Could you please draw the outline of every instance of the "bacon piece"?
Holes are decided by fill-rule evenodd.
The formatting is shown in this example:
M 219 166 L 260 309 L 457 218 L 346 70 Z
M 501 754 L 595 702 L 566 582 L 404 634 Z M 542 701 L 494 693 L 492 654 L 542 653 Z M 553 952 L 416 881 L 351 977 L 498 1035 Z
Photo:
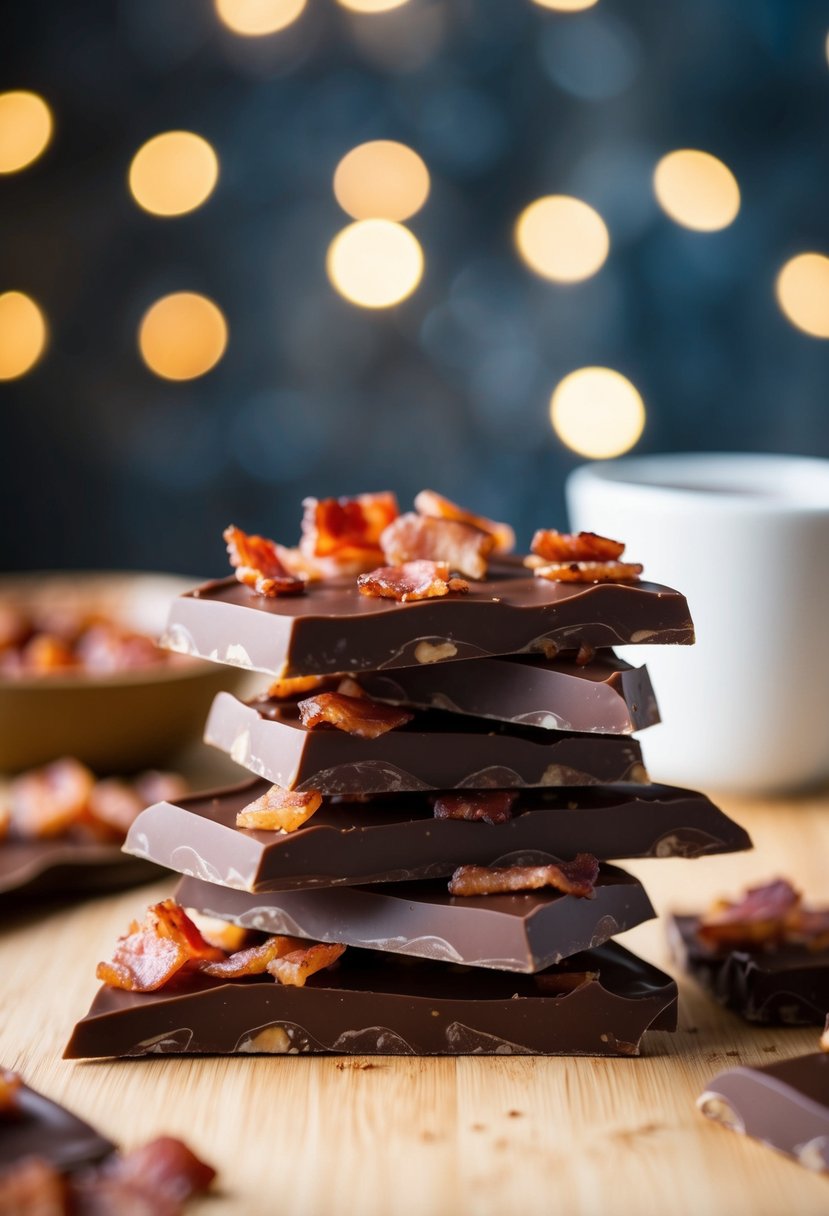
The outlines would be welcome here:
M 14 604 L 8 603 L 0 603 L 0 653 L 21 646 L 32 633 L 32 624 L 27 614 Z
M 134 821 L 147 804 L 142 799 L 135 788 L 122 779 L 116 778 L 109 778 L 95 782 L 90 794 L 87 811 L 94 827 L 117 839 L 123 839 Z
M 310 675 L 290 678 L 281 678 L 274 681 L 268 688 L 262 699 L 269 699 L 284 700 L 293 699 L 304 693 L 313 691 L 330 685 L 332 677 L 323 675 Z
M 11 823 L 11 809 L 7 802 L 0 800 L 0 844 L 8 836 Z
M 225 955 L 206 941 L 182 908 L 171 898 L 148 908 L 143 925 L 132 922 L 127 934 L 118 939 L 112 961 L 99 963 L 96 972 L 97 978 L 109 986 L 135 992 L 153 991 L 165 985 L 187 962 L 218 961 Z
M 49 634 L 41 633 L 35 635 L 23 648 L 21 654 L 21 665 L 24 672 L 38 675 L 60 673 L 76 667 L 77 662 L 70 646 L 64 640 Z
M 267 970 L 279 983 L 289 986 L 303 987 L 307 979 L 318 971 L 330 966 L 339 959 L 346 949 L 346 945 L 318 943 L 298 949 L 272 961 L 267 966 Z
M 802 895 L 786 879 L 778 879 L 766 884 L 750 888 L 736 901 L 719 900 L 700 920 L 697 930 L 698 939 L 708 946 L 725 948 L 759 946 L 781 942 L 786 936 L 790 926 L 797 923 L 801 907 Z
M 236 826 L 242 828 L 273 831 L 293 832 L 316 813 L 322 802 L 322 795 L 318 790 L 290 791 L 278 785 L 273 785 L 270 789 L 236 814 Z
M 351 571 L 355 573 L 372 568 L 382 555 L 380 551 L 380 537 L 384 529 L 400 514 L 396 496 L 389 491 L 351 497 L 319 499 L 308 497 L 303 502 L 302 536 L 300 542 L 300 551 L 307 560 L 331 559 L 334 571 Z
M 228 958 L 217 962 L 202 964 L 200 970 L 216 978 L 232 979 L 265 973 L 270 963 L 285 956 L 305 949 L 308 942 L 299 938 L 282 935 L 273 935 L 261 944 L 237 951 Z
M 590 532 L 580 532 L 576 534 L 563 533 L 553 529 L 543 529 L 535 532 L 530 546 L 531 552 L 547 562 L 560 563 L 591 561 L 613 561 L 621 557 L 626 546 L 622 543 Z
M 506 822 L 512 818 L 512 808 L 518 796 L 516 791 L 504 790 L 493 790 L 442 794 L 434 801 L 434 818 L 439 819 L 454 819 L 472 821 L 481 821 L 494 825 Z
M 464 866 L 457 868 L 449 883 L 449 894 L 462 897 L 534 890 L 549 886 L 563 893 L 583 898 L 592 898 L 600 864 L 591 854 L 581 853 L 571 862 L 531 866 L 496 867 Z
M 419 492 L 414 501 L 415 510 L 421 515 L 452 520 L 471 525 L 493 536 L 495 553 L 502 554 L 511 552 L 515 546 L 515 534 L 510 525 L 492 520 L 469 511 L 434 491 L 426 489 Z
M 229 954 L 243 949 L 250 938 L 250 931 L 242 926 L 214 917 L 201 913 L 198 909 L 186 908 L 186 913 L 196 926 L 204 939 L 210 945 Z
M 575 660 L 575 665 L 579 667 L 588 666 L 594 660 L 596 653 L 595 648 L 587 643 L 582 642 L 577 653 Z
M 20 1075 L 10 1070 L 0 1068 L 0 1120 L 19 1117 L 20 1109 L 19 1099 L 22 1082 Z
M 365 696 L 356 697 L 335 693 L 324 693 L 299 702 L 298 707 L 302 723 L 308 730 L 327 725 L 364 739 L 374 739 L 412 720 L 413 714 L 393 706 L 378 703 Z
M 237 580 L 252 588 L 256 594 L 267 597 L 302 594 L 305 590 L 305 581 L 291 573 L 280 559 L 275 542 L 258 535 L 250 535 L 230 524 L 225 530 L 223 536 L 226 542 L 230 563 L 235 568 Z
M 534 576 L 550 581 L 576 583 L 613 582 L 628 582 L 637 580 L 644 570 L 640 563 L 624 563 L 616 561 L 574 561 L 567 563 L 553 563 L 534 567 Z
M 169 661 L 169 654 L 158 647 L 152 638 L 121 628 L 112 621 L 102 620 L 90 625 L 80 636 L 75 647 L 76 660 L 88 673 L 107 674 L 120 671 L 135 670 Z
M 209 1189 L 217 1171 L 193 1154 L 183 1142 L 173 1137 L 162 1136 L 126 1154 L 112 1157 L 96 1170 L 87 1172 L 69 1180 L 72 1213 L 78 1216 L 180 1216 L 188 1199 Z
M 416 601 L 436 597 L 441 597 L 453 592 L 466 593 L 469 589 L 468 582 L 459 578 L 451 578 L 447 563 L 421 559 L 406 562 L 398 566 L 382 566 L 359 576 L 357 580 L 358 590 L 365 596 L 394 599 L 400 602 Z
M 79 822 L 86 811 L 94 783 L 93 774 L 76 759 L 64 758 L 41 768 L 24 773 L 13 780 L 10 789 L 10 808 L 12 824 L 17 834 L 24 838 L 45 839 L 59 836 Z
M 54 1165 L 44 1159 L 32 1155 L 20 1159 L 0 1173 L 0 1211 L 8 1216 L 67 1216 L 70 1211 L 67 1182 Z M 112 1209 L 113 1216 L 117 1216 L 116 1210 Z M 144 1216 L 141 1212 L 135 1216 Z
M 485 578 L 487 571 L 487 559 L 494 549 L 495 541 L 492 535 L 466 523 L 407 512 L 400 516 L 386 528 L 379 540 L 387 563 L 394 566 L 422 559 L 445 563 L 450 569 L 470 578 L 479 580 Z

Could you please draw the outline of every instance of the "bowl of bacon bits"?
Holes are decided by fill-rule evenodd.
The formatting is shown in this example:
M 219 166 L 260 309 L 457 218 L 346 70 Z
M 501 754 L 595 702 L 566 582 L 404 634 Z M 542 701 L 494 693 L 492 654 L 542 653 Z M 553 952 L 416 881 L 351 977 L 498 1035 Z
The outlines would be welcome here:
M 166 765 L 184 745 L 200 737 L 203 722 L 215 692 L 238 685 L 241 673 L 184 656 L 172 654 L 156 646 L 171 600 L 189 587 L 191 581 L 168 575 L 135 573 L 39 573 L 0 577 L 0 772 L 16 772 L 69 755 L 98 772 L 132 772 Z

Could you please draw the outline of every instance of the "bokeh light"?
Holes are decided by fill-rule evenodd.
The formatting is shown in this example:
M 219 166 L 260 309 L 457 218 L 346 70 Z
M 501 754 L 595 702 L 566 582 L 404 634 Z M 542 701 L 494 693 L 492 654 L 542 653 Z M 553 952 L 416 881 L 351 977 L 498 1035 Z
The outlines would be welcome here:
M 727 227 L 737 216 L 740 206 L 740 190 L 734 174 L 721 160 L 707 152 L 690 149 L 680 149 L 669 153 L 660 160 L 655 169 L 653 183 L 657 200 L 669 217 L 681 225 L 693 230 L 711 232 Z
M 780 307 L 791 323 L 811 336 L 829 339 L 829 257 L 813 252 L 806 252 L 792 258 L 781 268 L 776 283 L 776 296 Z
M 203 203 L 213 191 L 218 177 L 219 167 L 217 156 L 211 145 L 199 135 L 186 131 L 169 131 L 151 138 L 136 153 L 131 163 L 128 176 L 130 190 L 135 200 L 144 210 L 160 216 L 176 216 L 192 211 Z
M 39 95 L 28 91 L 11 91 L 0 94 L 0 173 L 11 173 L 21 170 L 38 158 L 43 153 L 52 135 L 53 123 L 50 108 Z
M 543 277 L 560 282 L 576 282 L 594 275 L 606 260 L 610 244 L 607 228 L 599 213 L 580 199 L 562 195 L 553 195 L 538 199 L 525 208 L 516 222 L 515 239 L 520 255 L 530 268 Z
M 341 6 L 355 12 L 368 14 L 385 12 L 400 7 L 408 1 L 406 0 L 339 0 Z
M 595 459 L 604 459 L 620 455 L 632 448 L 641 436 L 645 421 L 645 408 L 641 395 L 630 381 L 620 373 L 607 367 L 592 366 L 578 369 L 564 377 L 553 392 L 550 403 L 550 416 L 554 430 L 563 443 L 581 455 Z
M 358 220 L 339 232 L 329 247 L 326 264 L 328 275 L 335 289 L 350 302 L 366 308 L 381 308 L 393 306 L 406 298 L 415 290 L 422 276 L 424 264 L 423 252 L 417 239 L 405 226 L 383 219 Z
M 408 218 L 420 209 L 428 197 L 430 186 L 429 172 L 422 158 L 408 146 L 395 141 L 377 140 L 358 145 L 342 158 L 336 168 L 333 181 L 334 192 L 340 206 L 355 219 L 381 218 L 398 221 Z
M 138 341 L 141 354 L 148 367 L 160 377 L 176 381 L 193 379 L 207 373 L 221 359 L 227 344 L 227 326 L 221 310 L 207 297 L 192 292 L 179 292 L 162 297 L 149 308 L 140 322 Z
M 306 5 L 306 0 L 215 0 L 215 8 L 220 19 L 233 32 L 244 37 L 253 37 L 266 36 L 282 30 L 294 22 L 302 13 Z
M 0 295 L 0 381 L 18 378 L 30 370 L 39 359 L 46 345 L 47 331 L 45 319 L 38 305 L 27 295 L 18 291 L 8 291 Z
M 594 7 L 598 2 L 598 0 L 533 0 L 539 7 L 564 12 L 579 12 Z

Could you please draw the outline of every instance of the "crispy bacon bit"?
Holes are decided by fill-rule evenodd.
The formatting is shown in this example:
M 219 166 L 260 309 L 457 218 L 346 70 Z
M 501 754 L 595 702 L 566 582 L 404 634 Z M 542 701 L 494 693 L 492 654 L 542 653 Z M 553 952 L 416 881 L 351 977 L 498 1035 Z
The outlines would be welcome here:
M 518 795 L 516 791 L 504 790 L 493 790 L 489 791 L 473 791 L 461 793 L 445 793 L 436 798 L 434 805 L 434 818 L 439 819 L 452 819 L 472 821 L 481 821 L 494 825 L 506 822 L 512 818 L 512 809 Z
M 359 576 L 357 580 L 358 590 L 365 596 L 396 599 L 399 603 L 444 596 L 452 592 L 466 593 L 469 589 L 468 582 L 459 578 L 451 578 L 448 563 L 421 559 L 406 562 L 398 566 L 382 566 Z
M 306 498 L 303 503 L 302 537 L 300 543 L 300 551 L 306 559 L 333 562 L 333 571 L 358 573 L 372 568 L 382 556 L 380 549 L 380 536 L 384 530 L 399 514 L 397 499 L 390 491 L 352 497 L 322 499 Z
M 258 535 L 250 535 L 232 525 L 223 532 L 231 565 L 235 568 L 237 580 L 252 588 L 256 594 L 267 597 L 302 594 L 305 589 L 305 581 L 291 573 L 281 561 L 275 542 Z
M 449 894 L 462 897 L 534 890 L 549 886 L 563 893 L 583 898 L 592 898 L 600 864 L 591 854 L 581 853 L 571 862 L 531 866 L 495 867 L 463 866 L 456 869 L 449 883 Z
M 310 976 L 322 969 L 329 967 L 339 959 L 346 949 L 346 945 L 318 943 L 295 950 L 268 963 L 267 970 L 282 985 L 303 987 Z
M 183 1142 L 172 1137 L 162 1136 L 131 1152 L 111 1158 L 97 1169 L 69 1180 L 72 1212 L 89 1216 L 151 1216 L 179 1216 L 188 1200 L 208 1190 L 217 1172 L 209 1165 L 197 1158 Z
M 21 654 L 21 667 L 26 673 L 35 674 L 53 673 L 72 668 L 77 666 L 71 647 L 62 639 L 42 632 L 34 637 L 23 647 Z
M 620 558 L 626 548 L 623 543 L 589 532 L 574 534 L 563 533 L 553 529 L 536 530 L 531 543 L 531 552 L 547 562 L 555 563 L 613 561 Z
M 112 962 L 99 962 L 96 972 L 97 978 L 109 986 L 130 991 L 144 992 L 153 991 L 163 986 L 188 962 L 218 961 L 225 955 L 206 941 L 182 908 L 171 898 L 148 908 L 143 925 L 132 921 L 127 935 L 120 937 L 116 945 Z
M 582 641 L 575 659 L 575 665 L 581 667 L 589 665 L 594 660 L 596 652 L 594 647 Z
M 20 1112 L 20 1091 L 22 1084 L 22 1079 L 20 1075 L 10 1070 L 0 1068 L 0 1120 L 17 1117 Z
M 217 962 L 202 964 L 201 970 L 215 978 L 232 979 L 264 973 L 268 968 L 268 964 L 289 954 L 304 950 L 307 944 L 303 939 L 281 935 L 275 935 L 258 945 L 237 951 L 228 958 Z
M 123 839 L 135 819 L 147 804 L 141 797 L 135 788 L 122 779 L 116 778 L 108 778 L 95 783 L 89 797 L 87 812 L 93 826 L 116 839 Z
M 400 516 L 386 528 L 379 540 L 386 560 L 390 566 L 400 566 L 413 561 L 424 560 L 445 563 L 448 568 L 470 578 L 479 580 L 485 578 L 487 571 L 487 559 L 494 549 L 495 541 L 493 535 L 467 523 L 408 512 Z
M 273 785 L 270 789 L 236 814 L 236 826 L 242 828 L 273 831 L 293 832 L 316 813 L 322 802 L 322 795 L 318 790 L 290 791 L 278 785 Z
M 534 576 L 556 582 L 582 583 L 605 582 L 628 582 L 637 580 L 643 572 L 643 566 L 638 563 L 625 563 L 614 561 L 601 562 L 585 561 L 575 561 L 567 563 L 553 563 L 534 567 Z
M 94 784 L 93 774 L 77 760 L 65 757 L 45 767 L 22 774 L 11 783 L 10 794 L 11 821 L 16 832 L 23 837 L 35 839 L 53 838 L 62 834 L 79 822 L 86 810 Z
M 713 947 L 731 947 L 776 944 L 784 939 L 790 926 L 797 920 L 803 896 L 786 879 L 778 879 L 764 885 L 750 888 L 736 901 L 718 900 L 701 919 L 697 928 L 697 936 L 704 943 Z
M 152 638 L 126 630 L 107 620 L 101 620 L 90 625 L 79 638 L 75 646 L 76 664 L 78 660 L 86 671 L 98 674 L 106 674 L 120 671 L 135 670 L 159 663 L 159 650 Z
M 29 1156 L 21 1159 L 0 1173 L 0 1211 L 11 1216 L 67 1216 L 70 1211 L 66 1180 L 50 1162 L 36 1156 Z
M 242 926 L 214 917 L 205 914 L 196 909 L 186 908 L 186 913 L 196 926 L 206 942 L 220 950 L 227 953 L 233 953 L 244 948 L 250 936 L 250 931 Z
M 365 696 L 359 697 L 348 696 L 338 693 L 324 693 L 299 702 L 298 707 L 303 725 L 309 729 L 327 725 L 364 739 L 374 739 L 411 721 L 413 717 L 411 713 L 392 706 L 378 703 Z
M 471 525 L 493 536 L 494 540 L 494 552 L 499 554 L 511 552 L 515 546 L 515 532 L 507 523 L 497 522 L 467 510 L 434 491 L 426 489 L 419 492 L 414 501 L 415 510 L 421 515 L 452 520 Z
M 262 699 L 289 700 L 294 699 L 304 693 L 311 692 L 330 684 L 331 677 L 323 675 L 311 675 L 298 677 L 277 679 L 269 686 L 266 693 Z

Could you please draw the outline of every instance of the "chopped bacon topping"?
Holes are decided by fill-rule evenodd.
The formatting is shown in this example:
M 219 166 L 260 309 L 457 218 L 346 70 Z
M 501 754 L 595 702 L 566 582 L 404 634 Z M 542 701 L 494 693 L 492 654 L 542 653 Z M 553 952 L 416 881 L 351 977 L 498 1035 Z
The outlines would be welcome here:
M 494 552 L 499 554 L 511 552 L 515 546 L 515 532 L 507 523 L 497 522 L 467 510 L 434 491 L 426 489 L 419 492 L 414 501 L 415 510 L 422 515 L 451 520 L 471 525 L 491 535 L 494 540 Z
M 776 945 L 786 940 L 799 924 L 802 914 L 802 895 L 786 879 L 777 879 L 767 884 L 750 888 L 736 901 L 718 900 L 700 920 L 696 934 L 702 943 L 716 948 L 728 948 Z
M 290 791 L 274 784 L 270 789 L 236 814 L 236 826 L 241 828 L 290 832 L 294 831 L 314 815 L 322 803 L 322 795 L 318 790 Z
M 215 1169 L 201 1160 L 180 1140 L 167 1136 L 161 1136 L 131 1152 L 108 1159 L 98 1170 L 69 1181 L 75 1201 L 71 1211 L 81 1213 L 105 1213 L 109 1216 L 137 1216 L 152 1212 L 154 1216 L 179 1216 L 189 1198 L 207 1191 L 216 1175 Z
M 421 559 L 405 562 L 398 566 L 382 566 L 359 576 L 357 580 L 358 589 L 364 596 L 396 599 L 399 603 L 445 596 L 451 592 L 466 593 L 470 587 L 464 579 L 450 577 L 448 563 Z
M 599 562 L 591 561 L 575 561 L 567 563 L 552 563 L 534 567 L 534 576 L 550 581 L 576 583 L 613 582 L 628 582 L 637 580 L 643 572 L 643 566 L 638 563 L 624 563 L 616 561 Z
M 141 797 L 135 787 L 120 778 L 108 778 L 95 783 L 90 793 L 87 810 L 92 825 L 113 838 L 123 840 L 134 820 L 147 804 Z
M 623 543 L 589 532 L 581 532 L 577 534 L 562 533 L 554 529 L 543 529 L 535 532 L 530 546 L 531 552 L 547 562 L 613 561 L 621 557 L 626 547 Z
M 289 954 L 304 950 L 308 944 L 303 939 L 275 934 L 261 944 L 237 951 L 228 958 L 217 962 L 201 964 L 201 970 L 216 978 L 231 979 L 264 973 L 268 968 L 268 964 Z
M 0 803 L 0 843 L 4 840 L 8 834 L 11 823 L 11 807 L 4 801 Z
M 504 790 L 493 790 L 489 791 L 472 791 L 460 793 L 444 793 L 437 797 L 434 803 L 434 818 L 439 819 L 452 819 L 472 821 L 481 821 L 494 825 L 506 822 L 512 818 L 512 809 L 518 795 L 516 791 Z
M 118 940 L 112 961 L 99 963 L 96 972 L 97 978 L 109 986 L 130 991 L 144 992 L 153 991 L 165 985 L 188 962 L 217 961 L 224 957 L 223 952 L 210 945 L 204 938 L 182 908 L 171 898 L 148 908 L 143 925 L 133 921 L 127 934 Z
M 295 950 L 268 963 L 267 970 L 282 985 L 302 987 L 310 976 L 321 970 L 330 966 L 339 959 L 346 949 L 345 945 L 318 943 Z
M 287 700 L 294 699 L 304 693 L 311 692 L 330 684 L 331 677 L 323 675 L 311 675 L 289 678 L 281 678 L 276 680 L 269 686 L 263 699 Z
M 531 866 L 496 867 L 462 866 L 456 869 L 449 883 L 449 894 L 462 897 L 534 890 L 549 886 L 563 893 L 583 898 L 592 898 L 600 864 L 591 854 L 581 853 L 571 862 Z
M 77 760 L 65 757 L 40 769 L 28 771 L 13 780 L 10 790 L 10 807 L 12 826 L 18 835 L 31 839 L 46 839 L 61 835 L 78 822 L 85 813 L 94 784 L 93 774 Z
M 20 654 L 20 663 L 23 672 L 34 675 L 54 673 L 74 668 L 78 665 L 71 648 L 63 639 L 45 633 L 41 633 L 33 637 L 23 648 Z
M 487 559 L 494 549 L 495 541 L 491 534 L 464 522 L 413 513 L 408 513 L 400 516 L 386 528 L 379 540 L 387 563 L 396 566 L 423 559 L 447 564 L 448 568 L 470 578 L 479 580 L 485 578 L 487 571 Z
M 223 533 L 231 565 L 235 568 L 236 578 L 243 584 L 252 588 L 256 594 L 267 597 L 302 594 L 305 589 L 305 581 L 290 572 L 279 557 L 277 544 L 271 540 L 258 535 L 250 535 L 230 524 Z
M 411 721 L 413 717 L 411 713 L 392 706 L 378 703 L 365 696 L 359 697 L 348 696 L 338 693 L 324 693 L 299 702 L 298 707 L 303 725 L 310 729 L 327 725 L 364 739 L 374 739 Z
M 322 499 L 306 498 L 303 503 L 302 537 L 299 548 L 306 559 L 333 559 L 334 569 L 349 570 L 355 572 L 371 569 L 382 555 L 380 551 L 380 537 L 383 531 L 399 514 L 397 499 L 390 491 L 352 497 Z
M 22 1079 L 20 1075 L 10 1070 L 0 1068 L 0 1120 L 17 1117 L 20 1111 L 20 1091 L 22 1084 Z

